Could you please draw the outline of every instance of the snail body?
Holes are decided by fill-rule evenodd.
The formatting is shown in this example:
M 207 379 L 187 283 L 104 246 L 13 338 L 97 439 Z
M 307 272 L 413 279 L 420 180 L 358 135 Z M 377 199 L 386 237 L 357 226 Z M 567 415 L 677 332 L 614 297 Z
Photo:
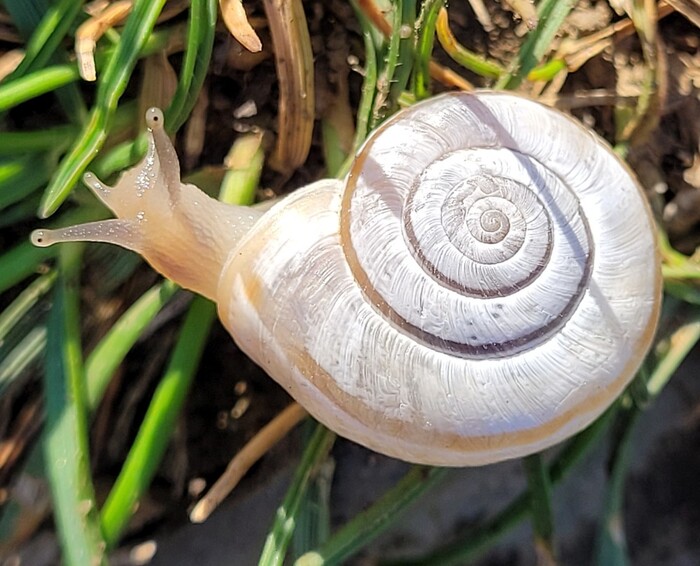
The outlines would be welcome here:
M 528 100 L 499 92 L 445 94 L 407 108 L 383 124 L 362 147 L 345 181 L 323 180 L 294 192 L 266 212 L 218 203 L 191 185 L 181 185 L 177 157 L 162 127 L 162 114 L 152 109 L 146 117 L 152 133 L 148 156 L 110 189 L 90 175 L 85 182 L 120 218 L 61 230 L 35 232 L 33 239 L 39 246 L 69 240 L 109 241 L 140 252 L 159 272 L 216 301 L 220 318 L 238 345 L 316 418 L 338 433 L 383 454 L 418 463 L 454 466 L 479 465 L 530 454 L 557 443 L 585 427 L 607 408 L 633 377 L 651 343 L 659 312 L 661 285 L 653 221 L 640 187 L 603 141 L 567 116 Z

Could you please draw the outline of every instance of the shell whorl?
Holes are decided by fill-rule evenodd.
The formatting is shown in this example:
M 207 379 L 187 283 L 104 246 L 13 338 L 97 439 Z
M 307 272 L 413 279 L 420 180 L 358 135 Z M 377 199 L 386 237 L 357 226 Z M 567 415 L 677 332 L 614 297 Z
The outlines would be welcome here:
M 641 189 L 605 143 L 572 119 L 532 101 L 502 93 L 445 94 L 405 109 L 374 132 L 359 154 L 344 184 L 330 182 L 291 195 L 257 225 L 258 233 L 237 250 L 219 287 L 225 293 L 219 310 L 237 342 L 318 419 L 343 435 L 380 452 L 412 461 L 436 465 L 477 465 L 524 455 L 554 444 L 587 425 L 607 407 L 635 374 L 652 339 L 659 311 L 661 285 L 653 222 Z
M 534 121 L 522 113 L 523 100 L 494 94 L 490 105 L 488 97 L 445 97 L 440 107 L 423 105 L 406 111 L 402 119 L 389 122 L 367 144 L 349 179 L 341 219 L 341 232 L 349 265 L 372 301 L 387 319 L 433 349 L 468 358 L 487 358 L 510 355 L 542 342 L 562 328 L 580 301 L 588 285 L 595 246 L 580 198 L 599 180 L 584 168 L 573 174 L 568 170 L 579 157 L 579 151 L 597 152 L 597 142 L 582 129 L 558 113 L 549 112 L 533 103 L 538 118 Z M 552 146 L 553 135 L 566 137 L 568 144 L 563 149 Z M 520 134 L 532 128 L 542 137 Z

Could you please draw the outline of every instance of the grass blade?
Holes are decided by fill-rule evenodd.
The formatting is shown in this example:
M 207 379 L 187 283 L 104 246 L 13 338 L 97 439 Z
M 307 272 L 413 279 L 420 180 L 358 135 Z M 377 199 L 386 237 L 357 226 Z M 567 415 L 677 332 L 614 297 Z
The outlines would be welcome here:
M 309 485 L 312 474 L 326 457 L 335 439 L 335 434 L 318 423 L 296 470 L 294 478 L 286 494 L 283 502 L 277 510 L 273 525 L 266 539 L 259 562 L 259 566 L 279 566 L 283 564 L 287 549 L 293 533 L 297 516 Z
M 207 73 L 212 52 L 216 26 L 217 12 L 217 0 L 193 0 L 191 4 L 187 36 L 187 44 L 177 88 L 170 106 L 166 112 L 166 124 L 169 132 L 176 132 L 182 125 L 190 113 L 196 101 Z
M 332 458 L 327 458 L 316 470 L 305 496 L 301 502 L 299 512 L 296 519 L 296 526 L 293 533 L 292 546 L 292 553 L 295 558 L 323 544 L 330 537 L 331 521 L 330 512 L 331 496 L 331 489 L 335 467 L 335 463 Z M 312 419 L 308 419 L 304 425 L 304 436 L 306 444 L 310 439 L 316 424 Z
M 430 72 L 429 68 L 432 55 L 435 36 L 435 31 L 438 14 L 445 4 L 445 0 L 425 0 L 422 5 L 420 14 L 416 24 L 417 36 L 415 54 L 413 82 L 413 92 L 416 100 L 420 100 L 430 95 Z
M 436 25 L 438 39 L 445 52 L 457 63 L 463 67 L 481 76 L 488 78 L 498 78 L 504 73 L 504 69 L 498 64 L 485 58 L 467 49 L 457 41 L 450 28 L 447 9 L 442 8 L 438 13 Z
M 45 350 L 46 342 L 46 329 L 42 326 L 36 326 L 30 330 L 12 350 L 0 359 L 0 395 L 2 395 L 23 373 L 29 366 L 38 361 Z
M 633 406 L 621 412 L 617 425 L 622 431 L 618 440 L 612 450 L 613 455 L 612 459 L 611 476 L 605 499 L 606 503 L 604 517 L 598 535 L 596 558 L 596 563 L 602 566 L 626 566 L 629 562 L 624 528 L 623 515 L 624 491 L 626 475 L 632 446 L 631 437 L 634 426 L 638 419 L 640 412 Z
M 25 48 L 25 55 L 19 66 L 5 79 L 9 82 L 25 75 L 29 72 L 40 69 L 52 59 L 71 26 L 80 12 L 83 2 L 79 0 L 59 0 L 48 7 L 44 13 L 43 17 L 34 30 Z
M 216 305 L 198 296 L 191 304 L 167 368 L 155 393 L 124 465 L 102 509 L 102 527 L 108 546 L 113 546 L 118 540 L 134 510 L 135 505 L 150 484 L 167 446 L 174 426 L 192 382 L 208 336 L 211 325 L 216 315 Z M 129 328 L 128 323 L 137 321 L 127 319 L 120 325 L 122 333 L 108 336 L 100 347 L 101 351 L 91 356 L 90 370 L 94 371 L 91 398 L 92 402 L 98 402 L 98 392 L 103 391 L 115 360 L 99 360 L 102 354 L 111 344 L 123 351 L 129 347 L 136 336 L 133 328 Z M 241 181 L 247 192 L 228 192 L 223 189 L 220 196 L 224 202 L 242 205 L 249 204 L 253 201 L 257 184 L 242 176 Z M 133 309 L 140 325 L 147 322 L 148 317 L 163 299 L 150 296 Z M 260 170 L 254 167 L 246 170 L 252 179 L 259 179 Z M 166 283 L 166 293 L 173 292 L 176 287 L 170 283 Z
M 364 75 L 361 98 L 357 112 L 356 125 L 356 135 L 353 146 L 353 154 L 349 158 L 354 159 L 354 155 L 360 148 L 367 136 L 372 116 L 372 110 L 377 89 L 377 78 L 378 72 L 377 55 L 372 30 L 372 26 L 357 5 L 356 1 L 352 0 L 352 5 L 362 29 L 365 52 Z M 349 164 L 342 169 L 346 170 L 349 168 Z
M 4 344 L 10 330 L 18 324 L 37 303 L 44 296 L 51 290 L 56 278 L 56 271 L 50 271 L 50 272 L 36 279 L 24 289 L 20 295 L 0 314 L 0 345 Z
M 86 387 L 86 397 L 88 407 L 91 413 L 96 409 L 112 376 L 126 355 L 156 315 L 175 293 L 179 287 L 171 282 L 166 281 L 155 286 L 141 296 L 120 318 L 110 329 L 87 358 L 85 363 Z
M 38 70 L 14 81 L 0 85 L 0 112 L 13 108 L 21 103 L 52 91 L 78 80 L 79 74 L 77 66 L 73 65 L 57 65 Z
M 391 43 L 393 48 L 395 41 L 397 51 L 396 55 L 395 66 L 391 73 L 390 100 L 395 105 L 400 96 L 406 89 L 413 67 L 415 40 L 416 0 L 395 0 L 395 15 Z
M 3 132 L 0 138 L 0 155 L 23 155 L 27 153 L 38 152 L 50 150 L 61 151 L 68 146 L 77 133 L 77 127 L 64 125 L 36 131 Z
M 45 184 L 50 175 L 50 171 L 55 167 L 56 158 L 51 155 L 43 154 L 31 154 L 5 161 L 0 163 L 0 210 L 21 201 Z
M 576 0 L 542 0 L 538 6 L 537 14 L 539 19 L 537 27 L 529 34 L 522 45 L 518 55 L 511 65 L 508 71 L 501 76 L 495 85 L 495 89 L 515 89 L 544 56 L 565 19 L 576 3 Z
M 39 71 L 46 63 L 67 64 L 70 59 L 60 45 L 71 25 L 78 15 L 83 4 L 82 0 L 59 0 L 51 4 L 45 0 L 6 0 L 4 3 L 20 33 L 27 41 L 26 54 L 19 66 L 4 82 L 12 82 L 23 77 L 27 73 L 35 70 Z M 86 114 L 85 105 L 77 85 L 71 84 L 56 89 L 56 95 L 66 115 L 75 123 L 82 123 Z
M 105 70 L 100 76 L 95 105 L 92 110 L 85 128 L 69 154 L 62 161 L 57 172 L 46 191 L 39 212 L 40 216 L 45 218 L 53 213 L 65 199 L 78 181 L 97 152 L 103 145 L 119 100 L 125 89 L 139 55 L 151 34 L 157 18 L 161 11 L 165 0 L 136 0 L 123 32 L 119 45 L 109 61 Z
M 111 548 L 116 544 L 134 510 L 135 505 L 150 484 L 169 442 L 172 431 L 190 387 L 203 351 L 208 332 L 202 332 L 202 328 L 208 329 L 216 314 L 214 304 L 198 296 L 193 302 L 189 310 L 166 371 L 154 394 L 142 424 L 122 469 L 105 503 L 101 513 L 102 527 L 106 543 Z
M 531 500 L 532 523 L 535 536 L 535 546 L 543 564 L 556 564 L 554 543 L 553 539 L 554 525 L 552 506 L 552 488 L 548 472 L 542 455 L 538 453 L 524 458 L 523 462 L 526 472 Z
M 44 434 L 44 452 L 47 474 L 52 493 L 55 517 L 64 560 L 66 565 L 106 564 L 104 542 L 101 535 L 90 472 L 87 427 L 84 399 L 84 378 L 81 355 L 80 332 L 78 318 L 78 278 L 81 246 L 67 245 L 60 249 L 59 275 L 54 296 L 54 305 L 49 319 L 45 379 L 46 405 L 46 424 Z
M 392 525 L 399 515 L 427 491 L 435 486 L 448 472 L 448 468 L 433 468 L 416 465 L 388 492 L 377 502 L 354 518 L 334 535 L 319 550 L 303 555 L 294 566 L 319 565 L 329 566 L 341 563 L 353 554 L 368 544 Z

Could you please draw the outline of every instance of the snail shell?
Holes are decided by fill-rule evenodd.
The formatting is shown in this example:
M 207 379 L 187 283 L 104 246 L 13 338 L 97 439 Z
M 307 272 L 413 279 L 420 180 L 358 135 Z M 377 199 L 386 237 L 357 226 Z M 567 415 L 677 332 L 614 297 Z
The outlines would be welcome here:
M 583 429 L 612 403 L 637 371 L 651 343 L 659 313 L 661 283 L 653 220 L 642 192 L 630 174 L 602 140 L 562 113 L 508 93 L 483 92 L 444 94 L 401 111 L 375 131 L 359 153 L 345 181 L 323 180 L 297 191 L 264 213 L 217 204 L 190 185 L 180 185 L 177 161 L 156 109 L 148 117 L 153 136 L 149 155 L 112 190 L 90 176 L 87 183 L 120 217 L 116 238 L 100 223 L 33 235 L 43 246 L 61 240 L 89 239 L 117 243 L 141 252 L 159 271 L 217 301 L 220 318 L 239 346 L 316 418 L 340 434 L 384 454 L 419 463 L 454 466 L 479 465 L 534 453 Z M 136 203 L 122 215 L 115 201 Z

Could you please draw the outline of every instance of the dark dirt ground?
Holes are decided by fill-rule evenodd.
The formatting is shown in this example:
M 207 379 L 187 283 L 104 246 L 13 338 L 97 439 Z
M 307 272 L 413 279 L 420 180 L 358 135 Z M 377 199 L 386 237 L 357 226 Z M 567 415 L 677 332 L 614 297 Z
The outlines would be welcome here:
M 299 432 L 278 446 L 254 467 L 222 508 L 203 525 L 188 525 L 187 512 L 196 498 L 190 492 L 202 480 L 210 485 L 242 445 L 289 402 L 284 392 L 239 352 L 219 325 L 212 333 L 197 380 L 173 442 L 147 500 L 143 502 L 114 564 L 127 563 L 132 547 L 154 539 L 159 550 L 152 564 L 185 565 L 254 564 L 299 455 Z M 698 354 L 690 358 L 637 428 L 634 463 L 626 488 L 626 531 L 634 565 L 700 565 L 700 559 L 700 383 L 697 376 Z M 653 207 L 682 251 L 693 251 L 698 243 L 700 187 L 698 141 L 700 137 L 700 61 L 698 28 L 676 13 L 659 24 L 665 47 L 667 97 L 661 110 L 661 124 L 648 141 L 635 149 L 629 159 L 649 192 Z M 351 564 L 372 564 L 377 557 L 408 556 L 428 549 L 502 508 L 525 484 L 519 461 L 478 469 L 454 470 L 443 484 L 412 508 L 400 523 Z M 202 152 L 187 153 L 180 138 L 178 148 L 192 166 L 220 163 L 235 133 L 252 124 L 273 130 L 278 96 L 273 59 L 232 61 L 233 40 L 222 30 L 216 46 L 209 84 Z M 117 473 L 158 377 L 188 297 L 184 292 L 142 342 L 134 349 L 108 394 L 93 429 L 92 448 L 96 478 L 105 491 Z M 356 108 L 362 79 L 348 69 L 348 56 L 363 57 L 362 41 L 351 9 L 341 0 L 305 2 L 316 63 L 317 115 L 332 101 L 342 75 L 348 79 L 351 106 Z M 589 564 L 604 495 L 605 451 L 602 446 L 556 491 L 557 536 L 561 546 L 561 564 Z M 617 91 L 624 95 L 638 95 L 639 44 L 632 36 L 570 75 L 560 92 L 563 101 L 582 96 L 584 102 L 573 113 L 610 139 L 614 130 L 611 107 L 585 104 L 586 94 L 595 89 Z M 334 447 L 333 525 L 340 525 L 379 496 L 406 472 L 407 465 L 372 453 L 344 440 Z M 450 3 L 451 27 L 459 40 L 476 51 L 507 62 L 517 50 L 522 30 L 500 6 L 487 1 L 497 27 L 488 34 L 475 20 L 466 2 Z M 100 293 L 100 273 L 91 274 L 86 282 L 84 300 L 90 311 L 86 335 L 100 337 L 116 317 L 157 278 L 143 265 L 134 279 L 121 286 L 118 296 Z M 322 176 L 320 139 L 317 133 L 308 163 L 289 178 L 265 170 L 262 196 L 288 191 Z M 535 564 L 529 526 L 521 526 L 478 564 Z M 571 36 L 588 35 L 616 18 L 605 1 L 582 1 L 566 29 Z M 56 548 L 49 519 L 22 549 L 23 561 L 5 564 L 56 564 Z M 234 119 L 233 110 L 254 99 L 259 112 L 252 118 Z M 232 418 L 229 411 L 244 398 L 247 408 L 239 418 Z M 258 20 L 263 14 L 258 2 L 247 2 L 247 8 Z M 453 66 L 438 47 L 435 54 L 442 63 Z M 467 78 L 484 87 L 484 81 L 466 73 Z

